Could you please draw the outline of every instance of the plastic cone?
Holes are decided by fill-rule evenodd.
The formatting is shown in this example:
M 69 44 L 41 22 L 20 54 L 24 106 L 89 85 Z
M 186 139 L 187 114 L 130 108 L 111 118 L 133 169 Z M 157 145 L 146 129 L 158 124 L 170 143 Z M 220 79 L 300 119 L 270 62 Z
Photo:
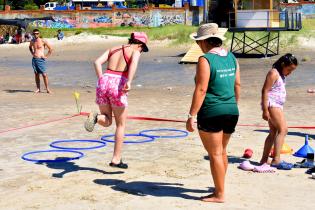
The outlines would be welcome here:
M 309 147 L 308 139 L 308 135 L 306 135 L 305 138 L 305 144 L 293 155 L 297 157 L 306 158 L 308 153 L 314 153 L 314 149 L 310 146 Z
M 292 154 L 293 150 L 288 144 L 284 143 L 283 145 L 280 153 L 283 154 Z M 274 155 L 274 148 L 272 148 L 270 155 L 272 158 Z

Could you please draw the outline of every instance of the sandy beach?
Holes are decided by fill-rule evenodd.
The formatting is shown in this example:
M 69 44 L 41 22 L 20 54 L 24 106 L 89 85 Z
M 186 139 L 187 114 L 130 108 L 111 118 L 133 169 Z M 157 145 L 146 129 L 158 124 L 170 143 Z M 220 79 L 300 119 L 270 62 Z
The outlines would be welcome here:
M 55 209 L 97 210 L 106 209 L 172 209 L 271 210 L 285 210 L 314 209 L 315 180 L 305 173 L 306 169 L 294 169 L 290 171 L 277 171 L 272 174 L 261 174 L 242 171 L 236 167 L 243 161 L 242 154 L 247 147 L 254 150 L 253 163 L 260 160 L 268 128 L 251 126 L 238 126 L 228 146 L 229 166 L 226 181 L 226 204 L 203 203 L 197 199 L 212 192 L 213 185 L 206 154 L 196 131 L 185 138 L 171 139 L 158 139 L 152 143 L 124 145 L 123 158 L 129 165 L 129 170 L 117 170 L 108 166 L 113 150 L 113 144 L 108 143 L 106 147 L 97 150 L 83 151 L 85 155 L 82 159 L 64 163 L 50 163 L 36 164 L 22 160 L 21 156 L 26 152 L 51 149 L 49 145 L 53 140 L 68 139 L 98 139 L 107 134 L 113 134 L 114 126 L 106 129 L 99 127 L 92 133 L 86 132 L 83 126 L 84 115 L 23 129 L 1 133 L 11 128 L 15 128 L 70 116 L 77 113 L 73 92 L 78 90 L 84 113 L 96 110 L 95 97 L 95 88 L 96 79 L 92 64 L 95 58 L 109 47 L 126 42 L 126 38 L 102 37 L 95 41 L 83 40 L 76 43 L 69 41 L 61 42 L 51 41 L 55 50 L 53 55 L 48 61 L 48 73 L 53 94 L 34 94 L 35 83 L 27 44 L 19 45 L 0 46 L 0 113 L 3 119 L 0 125 L 0 143 L 2 150 L 0 154 L 0 210 Z M 139 116 L 185 120 L 190 106 L 194 85 L 195 65 L 179 65 L 180 55 L 187 51 L 189 46 L 182 47 L 153 43 L 149 53 L 143 54 L 133 86 L 129 96 L 129 116 Z M 315 88 L 315 54 L 311 48 L 292 50 L 299 60 L 306 56 L 310 57 L 305 62 L 301 61 L 297 71 L 288 78 L 287 88 L 288 96 L 285 108 L 285 114 L 289 126 L 315 126 L 315 94 L 306 93 L 308 88 Z M 260 102 L 260 93 L 267 72 L 278 57 L 262 59 L 239 59 L 242 77 L 242 93 L 240 105 L 240 125 L 268 125 L 261 119 Z M 185 124 L 167 122 L 128 120 L 126 133 L 137 133 L 144 129 L 169 128 L 185 130 Z M 304 143 L 304 134 L 310 134 L 310 146 L 315 147 L 315 130 L 307 129 L 290 129 L 285 142 L 296 152 Z M 303 160 L 290 155 L 283 155 L 284 160 L 294 163 Z M 52 156 L 38 155 L 45 158 Z

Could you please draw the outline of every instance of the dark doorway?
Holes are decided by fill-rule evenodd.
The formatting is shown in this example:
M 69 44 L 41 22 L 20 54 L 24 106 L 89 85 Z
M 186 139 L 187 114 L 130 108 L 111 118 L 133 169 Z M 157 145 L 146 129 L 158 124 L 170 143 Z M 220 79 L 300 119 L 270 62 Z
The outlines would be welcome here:
M 234 7 L 233 0 L 211 0 L 209 12 L 209 22 L 213 22 L 217 23 L 220 27 L 229 27 L 229 18 L 230 14 L 229 13 L 234 11 Z

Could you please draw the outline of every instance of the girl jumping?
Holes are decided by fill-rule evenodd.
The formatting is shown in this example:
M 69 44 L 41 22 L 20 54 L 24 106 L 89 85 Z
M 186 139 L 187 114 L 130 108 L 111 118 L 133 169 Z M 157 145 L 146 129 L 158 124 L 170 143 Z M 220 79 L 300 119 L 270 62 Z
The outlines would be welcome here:
M 112 116 L 114 115 L 116 126 L 114 151 L 112 159 L 109 166 L 127 169 L 128 165 L 122 162 L 121 153 L 125 131 L 126 120 L 127 118 L 127 108 L 128 104 L 127 99 L 127 94 L 131 89 L 131 84 L 135 75 L 141 52 L 148 52 L 148 48 L 146 44 L 148 40 L 147 35 L 143 32 L 135 32 L 131 34 L 128 45 L 124 45 L 112 48 L 113 49 L 108 50 L 95 61 L 94 65 L 96 74 L 98 79 L 96 91 L 96 102 L 99 106 L 100 114 L 96 112 L 91 112 L 85 123 L 85 129 L 90 132 L 92 132 L 96 123 L 104 127 L 109 127 L 112 123 Z M 103 75 L 102 65 L 108 61 L 107 69 Z

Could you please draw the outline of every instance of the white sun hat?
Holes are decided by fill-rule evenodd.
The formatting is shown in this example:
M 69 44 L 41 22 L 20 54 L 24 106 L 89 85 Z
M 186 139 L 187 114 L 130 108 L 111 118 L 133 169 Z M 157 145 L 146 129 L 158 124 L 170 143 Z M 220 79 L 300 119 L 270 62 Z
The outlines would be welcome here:
M 199 27 L 197 32 L 190 35 L 190 38 L 197 41 L 198 40 L 204 40 L 209 38 L 214 37 L 221 39 L 223 42 L 226 38 L 225 39 L 224 35 L 227 31 L 227 28 L 219 28 L 217 24 L 215 23 L 206 23 L 208 24 L 204 24 Z

